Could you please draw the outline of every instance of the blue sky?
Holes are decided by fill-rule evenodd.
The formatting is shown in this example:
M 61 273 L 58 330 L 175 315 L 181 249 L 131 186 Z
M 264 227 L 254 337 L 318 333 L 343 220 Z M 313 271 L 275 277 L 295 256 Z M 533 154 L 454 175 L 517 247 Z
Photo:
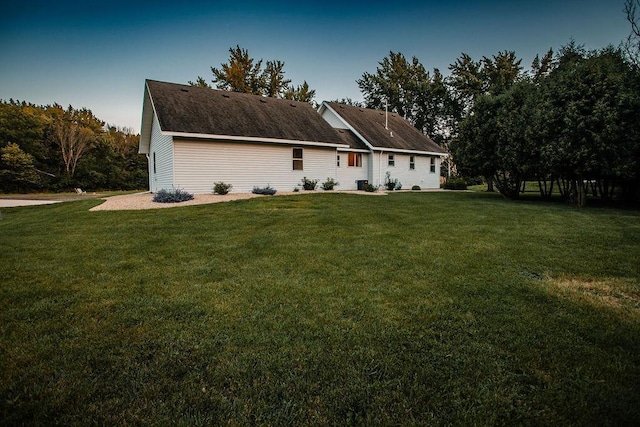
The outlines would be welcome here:
M 40 104 L 56 103 L 90 108 L 98 118 L 115 125 L 130 127 L 137 132 L 140 127 L 143 87 L 145 78 L 181 83 L 196 79 L 198 75 L 211 79 L 210 67 L 228 61 L 229 48 L 239 44 L 255 58 L 284 60 L 286 75 L 296 85 L 305 80 L 316 90 L 316 101 L 347 97 L 358 100 L 363 99 L 355 81 L 365 72 L 375 72 L 377 65 L 390 51 L 401 52 L 408 58 L 416 56 L 427 69 L 438 68 L 447 76 L 449 67 L 463 51 L 476 60 L 506 50 L 513 50 L 527 68 L 536 54 L 565 45 L 572 39 L 590 49 L 619 44 L 630 31 L 623 13 L 624 0 L 508 1 L 334 1 L 188 1 L 50 1 L 16 0 L 4 5 L 0 20 L 0 99 L 17 99 Z

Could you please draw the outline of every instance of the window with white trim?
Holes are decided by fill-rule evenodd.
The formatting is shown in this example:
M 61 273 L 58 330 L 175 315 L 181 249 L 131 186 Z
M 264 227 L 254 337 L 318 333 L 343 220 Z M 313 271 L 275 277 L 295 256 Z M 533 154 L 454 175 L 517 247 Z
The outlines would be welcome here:
M 337 155 L 336 159 L 336 163 L 337 167 L 340 167 L 340 155 Z
M 415 168 L 415 156 L 410 156 L 409 160 L 410 160 L 409 164 L 409 168 L 410 170 L 414 170 Z
M 362 167 L 362 154 L 360 153 L 350 152 L 348 156 L 348 166 L 358 167 Z
M 293 148 L 293 170 L 303 170 L 303 149 L 301 148 Z
M 431 173 L 435 173 L 436 171 L 436 158 L 434 157 L 430 157 L 430 171 Z
M 388 166 L 395 166 L 395 159 L 394 154 L 388 154 Z

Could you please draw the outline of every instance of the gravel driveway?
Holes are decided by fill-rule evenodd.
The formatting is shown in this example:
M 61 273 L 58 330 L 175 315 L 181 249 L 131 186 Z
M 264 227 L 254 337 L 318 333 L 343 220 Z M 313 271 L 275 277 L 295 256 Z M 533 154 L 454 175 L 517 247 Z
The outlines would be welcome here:
M 90 209 L 90 211 L 117 210 L 137 210 L 179 207 L 223 202 L 260 197 L 271 197 L 273 196 L 258 195 L 250 193 L 230 193 L 226 195 L 206 194 L 195 194 L 193 200 L 176 203 L 157 203 L 152 201 L 154 195 L 146 191 L 145 193 L 140 193 L 123 195 L 104 198 L 105 202 Z M 373 195 L 386 195 L 386 193 L 381 191 L 370 193 L 359 191 L 348 191 L 349 194 Z M 315 192 L 278 192 L 276 196 L 281 195 L 293 195 L 312 194 Z M 341 191 L 335 191 L 336 193 Z

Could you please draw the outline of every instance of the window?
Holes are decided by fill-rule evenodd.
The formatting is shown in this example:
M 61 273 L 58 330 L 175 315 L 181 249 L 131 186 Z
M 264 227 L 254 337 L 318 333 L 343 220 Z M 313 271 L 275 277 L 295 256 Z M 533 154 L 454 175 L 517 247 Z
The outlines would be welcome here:
M 158 173 L 156 171 L 156 154 L 157 153 L 153 152 L 153 172 L 154 174 Z
M 415 156 L 410 156 L 410 161 L 409 166 L 410 170 L 414 170 L 415 168 Z
M 355 153 L 351 152 L 349 153 L 348 162 L 348 166 L 361 167 L 362 167 L 362 154 L 360 153 Z
M 293 148 L 293 170 L 303 170 L 303 149 L 301 148 Z
M 389 154 L 388 157 L 388 166 L 395 166 L 395 161 L 394 154 Z
M 340 167 L 340 155 L 337 155 L 336 161 L 337 167 Z
M 430 160 L 430 171 L 431 173 L 435 173 L 436 171 L 436 161 L 435 157 L 431 157 Z

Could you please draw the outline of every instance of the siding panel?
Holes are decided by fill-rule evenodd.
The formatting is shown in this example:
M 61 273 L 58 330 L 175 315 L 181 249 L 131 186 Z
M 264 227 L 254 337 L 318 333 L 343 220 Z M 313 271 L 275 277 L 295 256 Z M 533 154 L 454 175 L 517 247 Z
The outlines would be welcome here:
M 183 140 L 176 140 L 175 145 L 175 178 L 176 186 L 192 193 L 212 193 L 213 183 L 222 181 L 233 185 L 232 192 L 251 192 L 254 186 L 264 187 L 268 185 L 280 191 L 292 191 L 305 176 L 310 179 L 318 179 L 321 183 L 328 177 L 336 178 L 335 149 L 327 149 L 303 147 L 303 170 L 293 170 L 293 146 L 229 142 L 202 142 Z
M 424 189 L 440 188 L 440 158 L 435 157 L 436 169 L 433 173 L 430 170 L 430 162 L 431 156 L 415 155 L 415 169 L 409 169 L 410 157 L 408 154 L 394 153 L 395 166 L 388 166 L 388 152 L 379 153 L 375 153 L 374 168 L 374 182 L 384 187 L 386 172 L 390 172 L 390 179 L 397 179 L 402 185 L 402 189 L 409 190 L 412 186 L 417 185 Z
M 172 190 L 174 184 L 173 179 L 174 174 L 173 167 L 173 137 L 162 134 L 158 120 L 154 113 L 150 143 L 149 166 L 149 170 L 150 192 L 156 192 L 162 189 Z M 155 174 L 154 171 L 154 160 L 155 162 Z

